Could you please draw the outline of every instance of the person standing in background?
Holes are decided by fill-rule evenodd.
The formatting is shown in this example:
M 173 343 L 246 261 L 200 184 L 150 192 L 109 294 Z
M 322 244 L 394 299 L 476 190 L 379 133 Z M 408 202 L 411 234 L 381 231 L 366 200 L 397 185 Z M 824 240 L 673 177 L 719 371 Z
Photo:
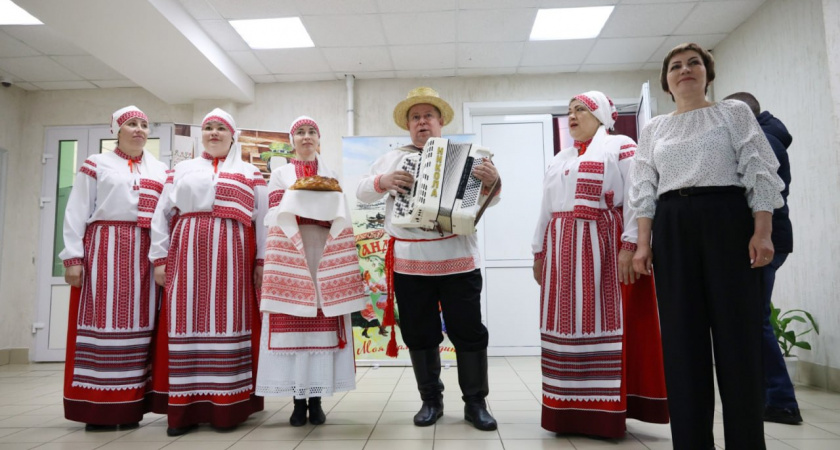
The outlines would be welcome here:
M 763 267 L 764 309 L 763 336 L 764 374 L 765 382 L 765 404 L 764 417 L 765 421 L 787 424 L 800 424 L 802 420 L 792 383 L 770 321 L 772 294 L 777 270 L 782 266 L 793 249 L 793 236 L 787 200 L 791 181 L 790 163 L 787 151 L 792 142 L 792 137 L 783 123 L 768 111 L 761 112 L 760 104 L 752 94 L 745 92 L 738 92 L 724 98 L 742 101 L 750 107 L 775 154 L 779 162 L 778 174 L 785 184 L 785 188 L 781 193 L 784 200 L 784 206 L 774 210 L 772 222 L 773 228 L 771 237 L 775 250 L 775 254 L 771 263 Z

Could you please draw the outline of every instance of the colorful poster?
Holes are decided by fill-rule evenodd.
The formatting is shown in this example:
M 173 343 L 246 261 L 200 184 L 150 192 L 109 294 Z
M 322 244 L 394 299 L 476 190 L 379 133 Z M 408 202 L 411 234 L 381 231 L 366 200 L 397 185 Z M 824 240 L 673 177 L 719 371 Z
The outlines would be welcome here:
M 293 151 L 288 132 L 263 131 L 255 130 L 242 130 L 239 137 L 239 142 L 241 149 L 241 154 L 243 161 L 250 163 L 260 169 L 267 182 L 270 178 L 271 170 L 275 169 L 287 163 L 289 158 L 293 157 Z
M 267 182 L 270 177 L 271 170 L 287 163 L 294 153 L 290 141 L 289 133 L 285 132 L 250 130 L 245 129 L 240 131 L 238 143 L 242 160 L 252 164 L 260 170 Z M 199 155 L 203 152 L 202 134 L 200 126 L 175 124 L 175 137 L 172 154 L 171 164 L 172 168 L 179 162 L 187 159 L 191 159 Z
M 200 128 L 187 125 L 176 124 L 175 126 L 173 143 L 171 152 L 170 165 L 174 168 L 179 162 L 190 159 L 195 158 L 196 140 L 192 135 L 192 128 Z
M 345 137 L 342 142 L 343 158 L 343 185 L 350 204 L 351 214 L 361 269 L 369 299 L 366 307 L 362 312 L 352 314 L 352 320 L 357 364 L 410 365 L 409 353 L 401 338 L 399 323 L 399 310 L 396 311 L 397 325 L 395 329 L 400 352 L 398 358 L 389 358 L 385 353 L 392 329 L 381 326 L 387 291 L 385 279 L 385 254 L 389 237 L 384 229 L 385 213 L 385 204 L 384 199 L 375 203 L 367 204 L 359 202 L 354 194 L 361 178 L 367 175 L 373 162 L 382 154 L 410 143 L 408 135 L 398 137 Z M 446 363 L 455 362 L 454 348 L 445 333 L 445 325 L 441 317 L 444 339 L 440 347 L 442 360 Z M 444 136 L 456 142 L 474 142 L 474 135 Z

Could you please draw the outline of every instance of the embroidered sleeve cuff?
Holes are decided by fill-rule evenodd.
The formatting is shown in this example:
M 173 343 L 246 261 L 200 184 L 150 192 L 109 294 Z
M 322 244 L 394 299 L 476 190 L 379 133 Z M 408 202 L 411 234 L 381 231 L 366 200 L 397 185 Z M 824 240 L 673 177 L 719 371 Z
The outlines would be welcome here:
M 626 250 L 628 251 L 635 252 L 637 248 L 637 244 L 630 242 L 623 241 L 621 244 L 621 250 Z
M 166 265 L 166 258 L 160 258 L 155 260 L 154 261 L 154 266 L 156 267 L 164 265 Z
M 259 267 L 263 267 L 264 265 L 264 259 L 256 259 L 256 266 Z
M 541 252 L 534 254 L 534 260 L 543 260 L 545 256 L 544 252 Z
M 84 263 L 84 259 L 82 258 L 70 258 L 72 259 L 67 259 L 63 261 L 63 264 L 65 268 L 77 265 L 83 265 Z
M 381 179 L 383 175 L 379 175 L 375 177 L 374 182 L 374 188 L 376 192 L 380 194 L 385 192 L 385 189 L 382 189 L 380 185 L 380 179 Z

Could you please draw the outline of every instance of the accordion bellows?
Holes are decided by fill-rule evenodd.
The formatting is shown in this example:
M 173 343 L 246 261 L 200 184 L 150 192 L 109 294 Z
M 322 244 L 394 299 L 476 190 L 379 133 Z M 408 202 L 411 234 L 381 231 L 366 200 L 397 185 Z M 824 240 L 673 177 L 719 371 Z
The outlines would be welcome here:
M 414 176 L 415 182 L 409 194 L 399 194 L 395 199 L 391 223 L 396 226 L 408 228 L 412 227 L 434 229 L 439 226 L 442 231 L 463 235 L 473 234 L 481 205 L 485 199 L 481 195 L 483 184 L 471 173 L 474 168 L 492 157 L 492 153 L 486 148 L 468 143 L 453 143 L 443 138 L 430 138 L 420 154 L 413 153 L 405 156 L 398 166 L 398 170 L 405 170 Z

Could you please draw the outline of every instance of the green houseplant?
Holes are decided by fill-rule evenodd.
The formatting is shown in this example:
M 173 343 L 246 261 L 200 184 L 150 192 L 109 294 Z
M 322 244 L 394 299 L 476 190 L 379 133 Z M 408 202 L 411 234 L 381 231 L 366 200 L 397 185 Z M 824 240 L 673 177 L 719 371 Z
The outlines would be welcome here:
M 807 350 L 811 350 L 810 342 L 799 340 L 799 338 L 813 331 L 819 335 L 819 328 L 818 324 L 814 318 L 809 312 L 799 309 L 794 309 L 783 312 L 771 303 L 770 322 L 784 357 L 790 357 L 790 351 L 797 347 Z M 790 325 L 794 322 L 798 322 L 803 323 L 810 327 L 804 331 L 797 333 Z

